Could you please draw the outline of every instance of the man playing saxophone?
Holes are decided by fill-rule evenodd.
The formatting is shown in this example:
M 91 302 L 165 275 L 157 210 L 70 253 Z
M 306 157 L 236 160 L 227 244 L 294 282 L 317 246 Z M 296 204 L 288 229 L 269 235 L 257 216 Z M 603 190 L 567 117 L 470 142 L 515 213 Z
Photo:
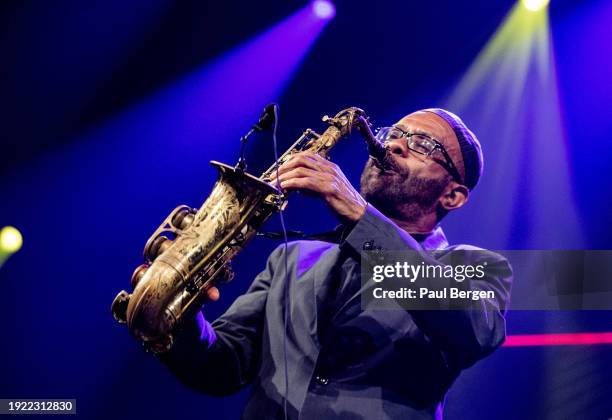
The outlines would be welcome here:
M 450 246 L 439 224 L 446 214 L 465 205 L 482 173 L 483 161 L 480 143 L 459 117 L 443 109 L 426 109 L 407 115 L 392 126 L 381 129 L 376 137 L 385 144 L 388 153 L 384 161 L 370 158 L 362 173 L 359 192 L 350 184 L 338 166 L 317 154 L 306 152 L 297 153 L 280 167 L 278 177 L 283 191 L 307 191 L 323 199 L 343 224 L 336 238 L 329 241 L 297 241 L 279 247 L 270 255 L 265 268 L 255 279 L 248 290 L 217 320 L 209 323 L 201 312 L 182 332 L 171 349 L 157 356 L 187 386 L 211 395 L 227 395 L 253 384 L 253 392 L 242 416 L 248 419 L 298 418 L 411 419 L 441 418 L 445 394 L 461 371 L 494 351 L 505 339 L 505 316 L 512 276 L 510 267 L 503 257 L 489 252 L 489 264 L 498 268 L 473 284 L 480 290 L 496 290 L 495 298 L 485 300 L 470 310 L 415 310 L 393 311 L 363 309 L 359 296 L 361 285 L 360 255 L 361 251 L 408 251 L 420 253 L 436 250 L 462 249 L 462 245 Z M 212 288 L 207 292 L 210 300 L 219 299 L 219 290 Z

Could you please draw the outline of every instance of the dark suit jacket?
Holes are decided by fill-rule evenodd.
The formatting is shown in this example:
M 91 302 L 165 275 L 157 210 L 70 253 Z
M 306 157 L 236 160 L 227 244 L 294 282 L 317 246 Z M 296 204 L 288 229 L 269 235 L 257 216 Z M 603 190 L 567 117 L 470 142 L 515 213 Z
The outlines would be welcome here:
M 479 290 L 495 290 L 496 298 L 475 302 L 471 309 L 450 311 L 364 310 L 361 305 L 360 252 L 364 249 L 400 250 L 455 249 L 474 248 L 466 246 L 449 247 L 440 227 L 424 237 L 410 236 L 370 205 L 366 213 L 339 244 L 316 241 L 299 241 L 288 244 L 287 259 L 289 274 L 285 274 L 285 248 L 282 244 L 269 257 L 265 270 L 258 275 L 246 293 L 238 298 L 222 316 L 210 324 L 200 315 L 179 336 L 173 349 L 159 357 L 184 384 L 211 395 L 227 395 L 253 383 L 253 393 L 243 413 L 244 419 L 283 419 L 283 404 L 285 392 L 284 337 L 285 280 L 289 280 L 288 289 L 290 310 L 286 341 L 289 385 L 287 403 L 289 418 L 318 419 L 428 419 L 440 417 L 445 393 L 461 371 L 497 348 L 505 339 L 505 309 L 508 301 L 512 275 L 510 266 L 502 256 L 488 251 L 482 254 L 488 263 L 487 277 L 471 283 Z

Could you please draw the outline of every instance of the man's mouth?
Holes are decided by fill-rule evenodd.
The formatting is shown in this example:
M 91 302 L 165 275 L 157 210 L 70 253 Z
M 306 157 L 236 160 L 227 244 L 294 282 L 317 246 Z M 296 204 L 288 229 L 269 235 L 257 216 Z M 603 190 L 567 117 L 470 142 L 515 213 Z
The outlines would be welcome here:
M 389 165 L 384 165 L 376 159 L 371 159 L 373 166 L 377 169 L 380 174 L 384 175 L 386 174 L 397 173 L 397 172 L 387 166 Z
M 377 166 L 378 171 L 380 175 L 387 175 L 396 174 L 396 172 L 390 169 L 378 168 Z

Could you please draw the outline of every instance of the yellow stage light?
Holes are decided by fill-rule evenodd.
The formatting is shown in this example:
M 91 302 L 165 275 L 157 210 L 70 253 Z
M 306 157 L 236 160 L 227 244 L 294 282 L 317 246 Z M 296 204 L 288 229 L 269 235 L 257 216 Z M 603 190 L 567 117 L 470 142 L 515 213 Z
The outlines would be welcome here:
M 0 253 L 9 254 L 15 253 L 21 248 L 23 241 L 21 233 L 15 228 L 11 226 L 5 226 L 0 232 Z
M 550 0 L 522 0 L 522 3 L 524 7 L 528 10 L 535 12 L 543 9 L 548 5 L 549 1 Z
M 570 242 L 580 245 L 583 237 L 580 220 L 571 192 L 572 175 L 568 169 L 567 140 L 561 113 L 553 46 L 546 0 L 518 0 L 453 91 L 445 107 L 467 119 L 478 135 L 492 142 L 494 153 L 488 155 L 488 167 L 494 171 L 489 183 L 488 207 L 482 218 L 483 224 L 495 224 L 501 233 L 505 228 L 509 238 L 513 238 L 516 222 L 515 210 L 528 203 L 532 210 L 524 241 L 526 247 L 556 248 L 554 244 Z M 532 174 L 525 180 L 525 168 Z M 557 226 L 565 226 L 557 236 Z M 554 201 L 543 197 L 559 197 Z

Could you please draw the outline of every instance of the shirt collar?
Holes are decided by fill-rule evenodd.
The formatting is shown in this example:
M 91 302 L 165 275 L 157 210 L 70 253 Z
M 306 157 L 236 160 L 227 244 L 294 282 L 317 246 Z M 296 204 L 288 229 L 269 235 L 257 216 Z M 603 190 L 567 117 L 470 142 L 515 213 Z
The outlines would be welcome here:
M 424 249 L 429 250 L 438 250 L 446 248 L 450 245 L 440 225 L 437 225 L 431 232 L 423 234 L 410 234 Z

